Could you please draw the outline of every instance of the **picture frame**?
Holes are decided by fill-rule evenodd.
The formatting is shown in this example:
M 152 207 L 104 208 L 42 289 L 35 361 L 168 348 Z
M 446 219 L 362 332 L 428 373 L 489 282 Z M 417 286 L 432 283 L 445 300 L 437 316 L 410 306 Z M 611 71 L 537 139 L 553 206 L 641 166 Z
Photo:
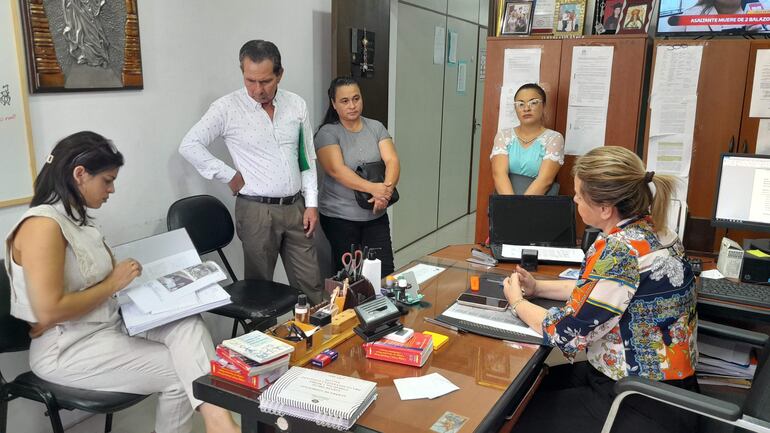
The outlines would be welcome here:
M 619 27 L 620 20 L 625 2 L 625 0 L 597 0 L 595 6 L 593 34 L 600 35 L 615 34 Z
M 529 35 L 531 31 L 532 19 L 534 8 L 534 2 L 526 0 L 506 0 L 504 6 L 504 10 L 500 27 L 501 31 L 501 35 Z
M 87 8 L 76 2 L 64 2 L 52 0 L 20 0 L 22 25 L 24 38 L 29 89 L 30 93 L 143 89 L 143 81 L 137 5 L 137 0 L 117 0 L 109 2 L 96 3 Z
M 585 17 L 585 0 L 556 0 L 553 28 L 555 36 L 567 37 L 580 36 L 583 34 L 583 30 Z
M 647 34 L 650 20 L 655 4 L 655 0 L 625 0 L 623 9 L 618 24 L 617 34 Z

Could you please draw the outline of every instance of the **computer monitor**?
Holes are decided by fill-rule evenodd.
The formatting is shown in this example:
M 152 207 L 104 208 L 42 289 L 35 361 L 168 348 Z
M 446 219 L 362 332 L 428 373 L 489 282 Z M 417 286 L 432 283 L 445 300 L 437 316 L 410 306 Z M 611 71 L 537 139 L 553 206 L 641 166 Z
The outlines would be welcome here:
M 721 156 L 717 180 L 717 191 L 712 220 L 712 225 L 718 227 L 770 232 L 770 156 L 766 155 L 734 154 L 726 153 Z
M 549 246 L 558 247 L 576 247 L 575 207 L 572 197 L 564 196 L 491 195 L 489 202 L 489 212 L 490 242 L 499 244 Z

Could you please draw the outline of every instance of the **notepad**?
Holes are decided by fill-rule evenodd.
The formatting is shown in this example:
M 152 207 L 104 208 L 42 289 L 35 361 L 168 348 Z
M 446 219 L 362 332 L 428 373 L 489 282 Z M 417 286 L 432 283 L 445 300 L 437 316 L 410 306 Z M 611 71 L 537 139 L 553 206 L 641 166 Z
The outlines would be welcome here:
M 293 367 L 259 396 L 260 411 L 267 413 L 282 416 L 286 415 L 314 422 L 322 426 L 343 430 L 348 430 L 377 397 L 377 383 L 360 379 L 298 367 Z

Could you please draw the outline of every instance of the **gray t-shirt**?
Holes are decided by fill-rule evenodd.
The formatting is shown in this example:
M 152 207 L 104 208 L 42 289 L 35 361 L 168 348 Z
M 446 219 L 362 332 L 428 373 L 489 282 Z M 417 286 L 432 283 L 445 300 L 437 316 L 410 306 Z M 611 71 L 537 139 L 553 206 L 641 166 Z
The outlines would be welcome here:
M 379 149 L 379 142 L 384 139 L 391 138 L 384 126 L 377 120 L 361 117 L 363 126 L 359 132 L 352 132 L 345 129 L 340 123 L 326 124 L 319 130 L 314 140 L 316 150 L 329 145 L 339 145 L 342 153 L 345 165 L 354 171 L 361 164 L 382 160 Z M 355 199 L 354 191 L 344 186 L 323 171 L 319 170 L 320 185 L 319 198 L 319 212 L 325 216 L 355 221 L 369 221 L 380 217 L 385 211 L 374 213 L 370 210 L 361 208 L 357 203 Z

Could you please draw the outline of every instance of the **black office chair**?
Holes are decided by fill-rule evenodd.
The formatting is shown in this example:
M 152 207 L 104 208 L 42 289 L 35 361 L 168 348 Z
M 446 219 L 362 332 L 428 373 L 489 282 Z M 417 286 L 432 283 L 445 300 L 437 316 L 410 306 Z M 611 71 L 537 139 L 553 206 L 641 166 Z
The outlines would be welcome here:
M 8 415 L 7 412 L 8 402 L 19 397 L 43 403 L 46 407 L 46 414 L 49 418 L 54 433 L 65 433 L 58 411 L 79 409 L 91 413 L 106 414 L 105 433 L 110 433 L 112 425 L 112 414 L 134 405 L 148 396 L 116 392 L 92 391 L 62 386 L 43 380 L 31 372 L 22 373 L 11 382 L 7 382 L 0 371 L 0 433 L 6 433 Z M 4 261 L 0 259 L 0 331 L 0 353 L 24 351 L 30 348 L 29 324 L 10 315 L 10 283 L 4 267 Z
M 620 405 L 624 398 L 634 394 L 639 394 L 680 408 L 701 415 L 699 431 L 708 433 L 741 431 L 766 432 L 770 431 L 770 366 L 767 365 L 770 354 L 770 339 L 767 335 L 700 320 L 697 332 L 736 341 L 747 343 L 761 348 L 758 358 L 758 364 L 751 388 L 743 401 L 738 403 L 681 389 L 670 385 L 637 377 L 630 377 L 622 379 L 616 383 L 615 388 L 617 395 L 612 405 L 603 429 L 601 433 L 609 433 Z
M 232 303 L 215 309 L 209 312 L 234 318 L 232 337 L 236 336 L 239 322 L 246 332 L 265 329 L 276 324 L 278 317 L 292 310 L 297 301 L 299 291 L 287 285 L 271 281 L 257 280 L 238 280 L 222 250 L 232 241 L 235 231 L 230 213 L 222 202 L 210 195 L 197 195 L 181 199 L 172 204 L 167 213 L 167 228 L 171 230 L 185 227 L 197 251 L 201 255 L 217 251 L 233 282 L 224 288 L 230 295 Z

